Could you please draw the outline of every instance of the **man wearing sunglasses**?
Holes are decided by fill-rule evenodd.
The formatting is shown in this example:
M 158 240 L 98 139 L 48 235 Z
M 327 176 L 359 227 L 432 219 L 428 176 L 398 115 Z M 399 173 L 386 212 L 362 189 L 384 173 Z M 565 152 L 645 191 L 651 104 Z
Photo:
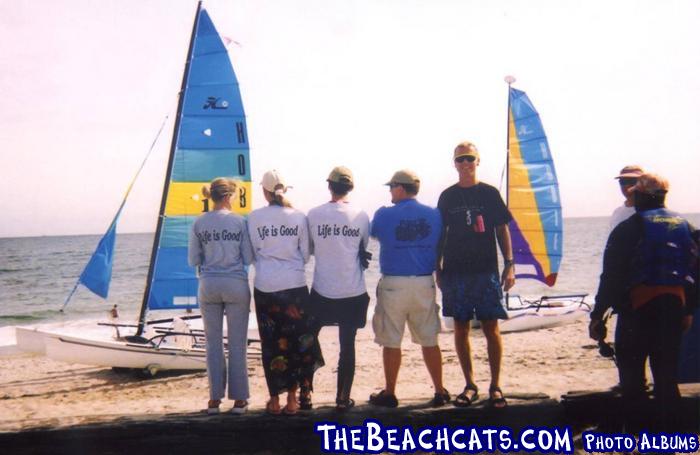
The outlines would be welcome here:
M 618 180 L 621 192 L 625 198 L 624 203 L 619 207 L 615 209 L 611 216 L 610 223 L 610 231 L 612 231 L 618 224 L 631 216 L 635 213 L 634 202 L 634 192 L 630 190 L 637 183 L 638 179 L 644 172 L 640 166 L 634 165 L 629 165 L 622 168 L 619 175 L 614 178 Z
M 463 142 L 456 147 L 453 156 L 454 165 L 459 175 L 459 181 L 442 192 L 438 204 L 443 222 L 443 230 L 438 251 L 438 280 L 443 296 L 443 315 L 454 318 L 455 347 L 467 385 L 454 401 L 455 406 L 470 406 L 478 397 L 478 388 L 474 380 L 469 339 L 470 321 L 475 317 L 480 321 L 486 338 L 491 378 L 489 390 L 489 403 L 496 408 L 503 408 L 507 404 L 499 385 L 502 350 L 498 319 L 508 319 L 503 303 L 503 290 L 508 291 L 515 283 L 512 247 L 508 225 L 512 218 L 498 190 L 494 187 L 478 180 L 477 173 L 480 157 L 477 148 L 471 142 Z M 504 258 L 504 269 L 499 279 L 496 240 Z

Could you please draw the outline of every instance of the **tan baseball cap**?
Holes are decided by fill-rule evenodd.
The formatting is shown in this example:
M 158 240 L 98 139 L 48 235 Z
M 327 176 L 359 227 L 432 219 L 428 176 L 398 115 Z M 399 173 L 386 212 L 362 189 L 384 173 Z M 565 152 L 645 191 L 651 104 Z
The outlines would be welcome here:
M 352 185 L 354 184 L 353 174 L 352 174 L 351 170 L 344 166 L 337 166 L 331 171 L 327 179 L 328 182 L 341 183 Z
M 266 191 L 274 193 L 281 191 L 281 194 L 285 192 L 287 188 L 291 188 L 286 185 L 285 181 L 281 175 L 277 170 L 271 170 L 266 172 L 263 176 L 261 184 Z
M 414 172 L 410 170 L 405 169 L 395 172 L 391 179 L 384 185 L 399 184 L 406 184 L 410 185 L 415 184 L 419 184 L 420 180 Z
M 465 141 L 457 145 L 454 151 L 453 160 L 459 157 L 464 156 L 473 156 L 477 158 L 480 158 L 479 152 L 475 145 L 469 141 Z
M 623 167 L 620 171 L 619 175 L 615 179 L 626 178 L 639 178 L 643 173 L 644 175 L 644 170 L 640 166 L 636 165 L 630 165 Z
M 667 193 L 669 188 L 669 182 L 664 178 L 656 174 L 647 173 L 641 175 L 635 185 L 629 190 L 654 195 L 658 195 Z

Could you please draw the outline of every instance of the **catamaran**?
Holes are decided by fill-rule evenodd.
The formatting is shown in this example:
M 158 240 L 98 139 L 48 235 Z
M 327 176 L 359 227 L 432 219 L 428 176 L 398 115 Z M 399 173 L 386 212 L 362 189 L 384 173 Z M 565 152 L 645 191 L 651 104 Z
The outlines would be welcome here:
M 525 92 L 511 87 L 516 79 L 508 75 L 505 80 L 508 84 L 508 114 L 506 180 L 506 202 L 513 218 L 509 225 L 516 268 L 516 279 L 536 279 L 550 287 L 555 286 L 563 254 L 563 224 L 561 202 L 555 169 L 547 138 L 538 113 Z M 574 322 L 587 315 L 591 308 L 585 301 L 586 293 L 575 294 L 544 296 L 534 299 L 528 299 L 516 294 L 506 295 L 508 319 L 500 322 L 501 333 L 531 330 L 560 326 Z
M 252 204 L 249 149 L 245 115 L 237 79 L 226 48 L 207 12 L 199 1 L 196 13 L 183 76 L 162 197 L 144 294 L 137 324 L 111 324 L 115 329 L 133 327 L 135 334 L 109 340 L 34 331 L 29 329 L 17 330 L 19 348 L 24 344 L 29 350 L 44 350 L 48 357 L 73 363 L 126 368 L 138 368 L 153 374 L 158 370 L 173 369 L 206 369 L 202 331 L 190 330 L 186 324 L 164 326 L 168 321 L 147 321 L 148 310 L 192 310 L 197 308 L 197 272 L 187 264 L 188 235 L 195 218 L 208 209 L 209 201 L 200 196 L 201 187 L 219 176 L 235 178 L 243 184 L 231 210 L 243 215 L 249 213 Z M 133 180 L 118 211 L 67 300 L 66 305 L 79 283 L 103 298 L 107 297 L 112 271 L 112 259 L 118 219 L 132 185 Z M 178 324 L 190 316 L 177 319 Z

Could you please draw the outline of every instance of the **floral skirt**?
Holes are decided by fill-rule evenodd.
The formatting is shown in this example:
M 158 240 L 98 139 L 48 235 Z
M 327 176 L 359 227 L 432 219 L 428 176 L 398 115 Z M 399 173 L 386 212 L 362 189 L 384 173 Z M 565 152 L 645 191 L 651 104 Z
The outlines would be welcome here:
M 309 296 L 307 286 L 268 293 L 254 289 L 254 297 L 258 326 L 262 348 L 262 362 L 270 395 L 274 396 L 296 387 L 311 390 L 314 371 L 325 365 L 317 336 L 319 327 L 315 318 L 305 310 Z

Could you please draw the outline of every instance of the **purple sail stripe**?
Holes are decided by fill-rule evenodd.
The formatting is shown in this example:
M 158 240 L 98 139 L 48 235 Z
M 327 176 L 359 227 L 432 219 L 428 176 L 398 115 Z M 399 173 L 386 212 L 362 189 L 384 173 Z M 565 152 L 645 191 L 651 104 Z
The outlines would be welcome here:
M 516 264 L 531 265 L 535 267 L 537 273 L 536 278 L 541 281 L 545 282 L 545 278 L 541 264 L 536 260 L 527 241 L 523 235 L 515 219 L 509 223 L 509 228 L 511 237 L 512 247 L 514 255 L 514 261 Z M 516 278 L 532 277 L 532 274 L 516 274 Z

